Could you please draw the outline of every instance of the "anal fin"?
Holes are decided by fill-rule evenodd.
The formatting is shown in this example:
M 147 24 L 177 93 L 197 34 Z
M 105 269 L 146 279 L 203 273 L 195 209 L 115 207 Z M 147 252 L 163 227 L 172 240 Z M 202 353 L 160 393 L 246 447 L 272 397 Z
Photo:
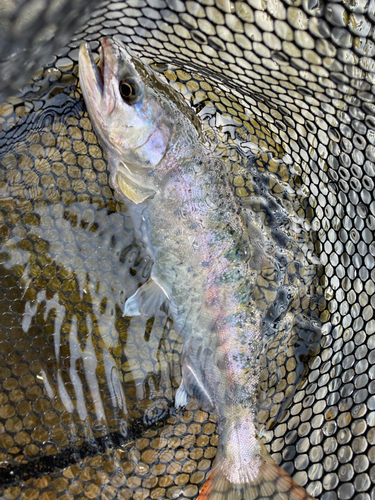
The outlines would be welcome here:
M 212 351 L 202 345 L 202 338 L 192 336 L 185 344 L 182 359 L 182 381 L 175 394 L 175 404 L 176 408 L 186 406 L 192 396 L 203 410 L 209 411 L 213 411 L 214 407 L 212 387 L 210 385 L 208 373 L 211 373 L 213 368 Z
M 263 445 L 260 458 L 257 473 L 254 478 L 254 464 L 249 471 L 243 470 L 241 475 L 244 481 L 239 484 L 232 483 L 227 479 L 226 469 L 228 468 L 228 464 L 220 452 L 217 453 L 211 474 L 206 481 L 197 500 L 282 500 L 315 500 L 311 496 L 270 458 Z
M 150 278 L 145 284 L 140 287 L 134 295 L 133 295 L 126 301 L 124 309 L 124 316 L 130 316 L 128 317 L 143 315 L 151 317 L 155 315 L 159 311 L 160 307 L 168 297 L 166 293 L 160 285 Z

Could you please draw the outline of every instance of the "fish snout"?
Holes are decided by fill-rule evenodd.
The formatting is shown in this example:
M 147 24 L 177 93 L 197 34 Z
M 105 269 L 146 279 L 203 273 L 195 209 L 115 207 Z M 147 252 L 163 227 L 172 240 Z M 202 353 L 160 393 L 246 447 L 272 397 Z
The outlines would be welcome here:
M 128 63 L 132 63 L 132 57 L 128 49 L 124 45 L 124 44 L 119 42 L 115 39 L 107 36 L 100 38 L 100 45 L 101 43 L 100 50 L 105 53 L 106 53 L 107 57 L 111 54 L 113 54 L 116 60 L 120 60 L 125 61 Z

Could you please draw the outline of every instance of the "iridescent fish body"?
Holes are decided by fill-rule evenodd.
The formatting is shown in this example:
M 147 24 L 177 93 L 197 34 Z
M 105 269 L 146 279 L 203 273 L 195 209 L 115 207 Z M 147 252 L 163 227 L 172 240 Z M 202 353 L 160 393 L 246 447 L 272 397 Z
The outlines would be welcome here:
M 81 44 L 79 59 L 80 83 L 90 117 L 108 158 L 112 183 L 119 195 L 130 200 L 129 207 L 139 237 L 145 241 L 154 262 L 150 279 L 125 304 L 125 315 L 153 314 L 166 300 L 176 329 L 184 338 L 182 382 L 175 396 L 176 407 L 184 406 L 193 395 L 202 407 L 218 414 L 219 446 L 212 472 L 199 496 L 200 500 L 271 498 L 302 499 L 312 498 L 271 460 L 257 436 L 257 390 L 259 378 L 259 351 L 261 343 L 260 316 L 248 292 L 257 277 L 250 264 L 255 249 L 263 246 L 250 240 L 248 218 L 245 209 L 241 208 L 234 197 L 224 163 L 210 153 L 189 108 L 175 93 L 117 41 L 106 38 L 102 40 L 100 69 L 97 67 L 87 44 Z M 267 258 L 266 253 L 257 257 L 258 263 Z

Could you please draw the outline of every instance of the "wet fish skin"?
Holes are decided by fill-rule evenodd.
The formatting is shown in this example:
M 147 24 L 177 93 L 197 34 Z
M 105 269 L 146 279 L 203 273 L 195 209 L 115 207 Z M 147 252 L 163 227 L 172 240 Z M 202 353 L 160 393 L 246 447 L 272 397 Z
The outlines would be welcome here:
M 122 44 L 106 38 L 102 42 L 102 76 L 98 71 L 87 45 L 80 46 L 79 63 L 80 83 L 91 120 L 107 155 L 113 184 L 119 195 L 133 201 L 128 205 L 135 224 L 155 263 L 149 280 L 126 303 L 125 314 L 151 314 L 167 299 L 176 330 L 185 338 L 183 357 L 183 380 L 176 394 L 176 406 L 185 406 L 190 396 L 195 396 L 202 407 L 218 414 L 220 442 L 212 473 L 198 498 L 215 500 L 229 498 L 230 492 L 240 494 L 246 499 L 253 499 L 255 490 L 269 498 L 275 498 L 281 491 L 291 498 L 312 498 L 271 461 L 257 437 L 257 390 L 259 378 L 260 314 L 252 300 L 242 292 L 256 281 L 256 273 L 250 268 L 251 244 L 246 225 L 246 214 L 234 198 L 223 162 L 203 146 L 204 140 L 192 121 L 187 108 L 138 60 L 130 55 Z

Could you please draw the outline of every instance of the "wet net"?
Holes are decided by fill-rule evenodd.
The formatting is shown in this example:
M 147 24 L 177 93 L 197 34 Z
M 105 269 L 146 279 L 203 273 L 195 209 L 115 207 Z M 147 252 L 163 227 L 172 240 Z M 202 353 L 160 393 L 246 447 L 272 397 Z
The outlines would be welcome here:
M 1 499 L 133 499 L 196 498 L 210 470 L 218 442 L 215 416 L 201 410 L 194 401 L 181 411 L 174 410 L 174 394 L 181 380 L 180 357 L 183 345 L 165 311 L 155 318 L 123 317 L 124 302 L 147 280 L 153 265 L 143 246 L 136 240 L 130 216 L 110 185 L 107 163 L 86 112 L 77 77 L 78 46 L 85 39 L 96 52 L 101 36 L 113 36 L 124 43 L 189 102 L 229 171 L 234 194 L 252 209 L 257 226 L 262 227 L 279 249 L 277 264 L 261 268 L 251 293 L 263 314 L 264 349 L 259 393 L 260 407 L 258 418 L 262 439 L 274 460 L 313 496 L 323 500 L 370 500 L 375 493 L 375 299 L 374 240 L 375 218 L 374 183 L 375 170 L 374 65 L 374 2 L 348 1 L 343 3 L 302 0 L 232 2 L 228 1 L 132 0 L 125 2 L 102 2 L 64 48 L 57 34 L 47 49 L 39 30 L 48 31 L 49 11 L 37 17 L 39 2 L 25 2 L 8 17 L 4 48 L 23 43 L 29 52 L 17 49 L 20 58 L 32 57 L 30 68 L 41 63 L 38 55 L 49 49 L 53 57 L 18 94 L 0 104 L 0 245 L 0 492 Z M 67 37 L 81 19 L 69 2 L 55 2 L 57 29 Z M 4 95 L 25 81 L 16 59 L 6 58 L 2 78 Z M 28 19 L 28 38 L 22 38 L 19 26 Z
M 43 64 L 53 65 L 57 61 L 61 47 L 68 43 L 73 33 L 87 20 L 92 9 L 98 4 L 100 0 L 90 0 L 90 5 L 84 0 L 32 0 L 2 0 L 0 4 L 0 50 L 2 55 L 0 59 L 0 101 L 16 93 L 34 73 L 41 68 Z

